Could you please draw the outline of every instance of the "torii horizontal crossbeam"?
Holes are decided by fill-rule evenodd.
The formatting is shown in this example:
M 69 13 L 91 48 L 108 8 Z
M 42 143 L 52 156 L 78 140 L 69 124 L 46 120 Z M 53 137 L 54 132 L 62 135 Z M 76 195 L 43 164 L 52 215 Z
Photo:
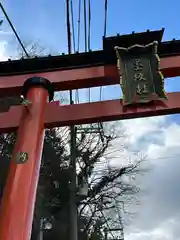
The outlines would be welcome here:
M 88 67 L 76 68 L 78 69 L 58 70 L 49 72 L 33 73 L 24 74 L 20 75 L 6 76 L 0 76 L 0 96 L 7 95 L 17 95 L 21 93 L 22 88 L 24 81 L 30 77 L 39 76 L 47 79 L 51 81 L 56 91 L 78 89 L 92 87 L 103 86 L 108 85 L 119 84 L 119 76 L 115 65 L 105 65 L 100 66 Z M 161 60 L 160 67 L 164 77 L 171 77 L 180 76 L 180 56 L 172 56 L 168 57 L 163 57 Z
M 46 107 L 45 120 L 45 127 L 50 128 L 70 125 L 73 124 L 85 124 L 102 121 L 108 121 L 128 119 L 154 116 L 171 114 L 180 113 L 180 101 L 179 103 L 180 95 L 180 91 L 175 93 L 168 93 L 168 100 L 162 101 L 158 101 L 154 103 L 136 106 L 129 107 L 123 108 L 122 101 L 120 100 L 112 100 L 100 102 L 89 103 L 69 105 L 60 106 L 58 102 L 48 103 Z M 18 128 L 21 115 L 21 106 L 14 106 L 10 108 L 9 112 L 0 114 L 0 133 L 8 132 L 12 132 Z

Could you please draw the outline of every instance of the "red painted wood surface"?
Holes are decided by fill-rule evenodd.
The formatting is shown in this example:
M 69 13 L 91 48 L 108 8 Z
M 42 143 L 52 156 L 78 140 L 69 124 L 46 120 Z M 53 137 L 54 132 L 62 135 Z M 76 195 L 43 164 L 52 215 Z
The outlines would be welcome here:
M 18 117 L 20 121 L 21 119 L 18 131 L 17 141 L 16 142 L 6 184 L 2 199 L 0 211 L 0 240 L 30 240 L 33 217 L 36 194 L 41 158 L 42 149 L 44 138 L 44 115 L 47 97 L 48 97 L 48 91 L 42 88 L 31 88 L 28 93 L 26 98 L 33 102 L 29 112 L 23 105 L 23 111 L 21 106 L 21 111 L 18 110 L 19 116 L 16 112 L 15 116 L 11 115 L 12 121 Z M 27 152 L 29 158 L 27 162 L 23 164 L 17 164 L 16 161 L 17 152 Z
M 115 65 L 101 66 L 81 68 L 77 69 L 61 70 L 49 72 L 38 73 L 34 73 L 22 75 L 8 76 L 0 76 L 0 95 L 5 95 L 20 94 L 21 90 L 23 84 L 26 79 L 33 76 L 40 76 L 46 78 L 52 82 L 56 90 L 65 90 L 85 88 L 117 84 L 119 84 L 119 78 L 116 66 Z M 162 58 L 160 66 L 165 78 L 166 77 L 171 77 L 180 76 L 180 56 L 174 56 L 172 57 L 166 57 Z
M 56 127 L 65 126 L 72 124 L 84 124 L 96 122 L 101 121 L 106 121 L 121 120 L 125 119 L 146 117 L 171 114 L 176 113 L 180 113 L 180 91 L 175 93 L 168 93 L 168 100 L 164 101 L 159 101 L 149 104 L 142 104 L 138 106 L 134 106 L 123 108 L 122 101 L 120 100 L 112 100 L 100 102 L 89 103 L 79 104 L 60 106 L 57 102 L 53 103 L 49 103 L 46 105 L 45 118 L 45 127 L 48 128 Z M 9 112 L 0 114 L 0 133 L 5 132 L 10 132 L 14 130 L 18 127 L 21 115 L 21 106 L 16 106 L 11 108 Z

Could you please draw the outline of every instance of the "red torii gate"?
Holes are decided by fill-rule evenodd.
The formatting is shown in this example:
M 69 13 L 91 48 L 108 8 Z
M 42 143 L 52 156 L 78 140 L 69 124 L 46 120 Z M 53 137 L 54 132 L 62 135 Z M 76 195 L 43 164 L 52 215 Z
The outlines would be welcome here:
M 30 239 L 35 201 L 41 158 L 44 136 L 44 128 L 48 128 L 57 127 L 74 124 L 84 124 L 103 121 L 108 121 L 132 118 L 144 117 L 177 113 L 180 113 L 180 93 L 168 93 L 168 100 L 164 101 L 157 101 L 144 105 L 129 106 L 124 108 L 121 100 L 112 100 L 100 102 L 78 104 L 62 106 L 57 102 L 48 103 L 46 99 L 52 100 L 53 96 L 53 88 L 56 90 L 66 90 L 115 84 L 119 84 L 119 75 L 115 64 L 101 62 L 93 66 L 86 64 L 80 64 L 79 69 L 77 66 L 66 69 L 59 70 L 52 67 L 52 63 L 47 66 L 52 70 L 42 70 L 33 74 L 32 70 L 24 74 L 23 70 L 15 72 L 13 69 L 13 64 L 17 66 L 17 63 L 23 65 L 25 61 L 37 61 L 35 60 L 18 60 L 18 61 L 2 63 L 0 67 L 0 95 L 5 96 L 18 95 L 23 92 L 30 104 L 22 106 L 13 106 L 7 113 L 0 113 L 0 133 L 9 132 L 19 129 L 8 176 L 1 204 L 0 219 L 0 240 L 26 240 Z M 169 77 L 180 76 L 180 53 L 175 50 L 176 54 L 171 54 L 172 49 L 170 53 L 166 52 L 162 57 L 160 67 L 165 77 Z M 7 72 L 1 70 L 8 68 Z M 89 56 L 95 53 L 91 52 Z M 173 44 L 169 42 L 169 46 Z M 97 52 L 99 55 L 103 53 Z

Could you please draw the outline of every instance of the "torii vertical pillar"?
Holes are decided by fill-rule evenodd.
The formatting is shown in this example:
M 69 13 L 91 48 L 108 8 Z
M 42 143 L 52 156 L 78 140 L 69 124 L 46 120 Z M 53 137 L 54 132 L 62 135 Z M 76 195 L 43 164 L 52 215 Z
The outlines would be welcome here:
M 45 109 L 47 101 L 53 99 L 53 91 L 51 83 L 45 79 L 37 77 L 34 77 L 29 79 L 24 83 L 23 94 L 27 100 L 22 107 L 22 116 L 17 135 L 17 140 L 14 149 L 9 172 L 2 199 L 0 211 L 0 240 L 29 240 L 31 236 L 33 218 L 37 187 L 39 175 L 41 160 L 44 138 L 44 121 Z

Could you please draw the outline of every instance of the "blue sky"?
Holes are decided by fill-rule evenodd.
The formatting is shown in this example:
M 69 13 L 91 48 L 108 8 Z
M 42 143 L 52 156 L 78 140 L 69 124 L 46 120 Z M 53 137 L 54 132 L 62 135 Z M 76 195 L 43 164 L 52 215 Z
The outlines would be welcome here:
M 52 0 L 54 1 L 46 0 L 7 0 L 2 2 L 4 2 L 4 6 L 21 37 L 23 40 L 30 41 L 38 40 L 45 46 L 59 52 L 67 52 L 66 41 L 66 29 L 65 6 L 66 8 L 65 0 Z M 110 36 L 120 33 L 122 34 L 134 31 L 138 32 L 147 30 L 148 29 L 154 30 L 163 28 L 164 26 L 166 30 L 164 36 L 164 40 L 170 40 L 174 38 L 180 38 L 179 25 L 178 26 L 179 18 L 179 12 L 180 2 L 177 0 L 170 1 L 156 0 L 147 1 L 141 0 L 128 0 L 124 1 L 118 0 L 110 0 L 108 6 L 108 12 L 107 35 Z M 92 37 L 91 41 L 92 45 L 92 49 L 99 49 L 102 45 L 103 26 L 104 18 L 104 0 L 92 0 Z M 75 24 L 77 27 L 78 0 L 74 0 L 74 12 Z M 81 43 L 83 48 L 84 37 L 81 33 Z M 83 21 L 81 21 L 82 27 L 83 29 Z M 82 9 L 82 18 L 83 16 L 83 7 Z

